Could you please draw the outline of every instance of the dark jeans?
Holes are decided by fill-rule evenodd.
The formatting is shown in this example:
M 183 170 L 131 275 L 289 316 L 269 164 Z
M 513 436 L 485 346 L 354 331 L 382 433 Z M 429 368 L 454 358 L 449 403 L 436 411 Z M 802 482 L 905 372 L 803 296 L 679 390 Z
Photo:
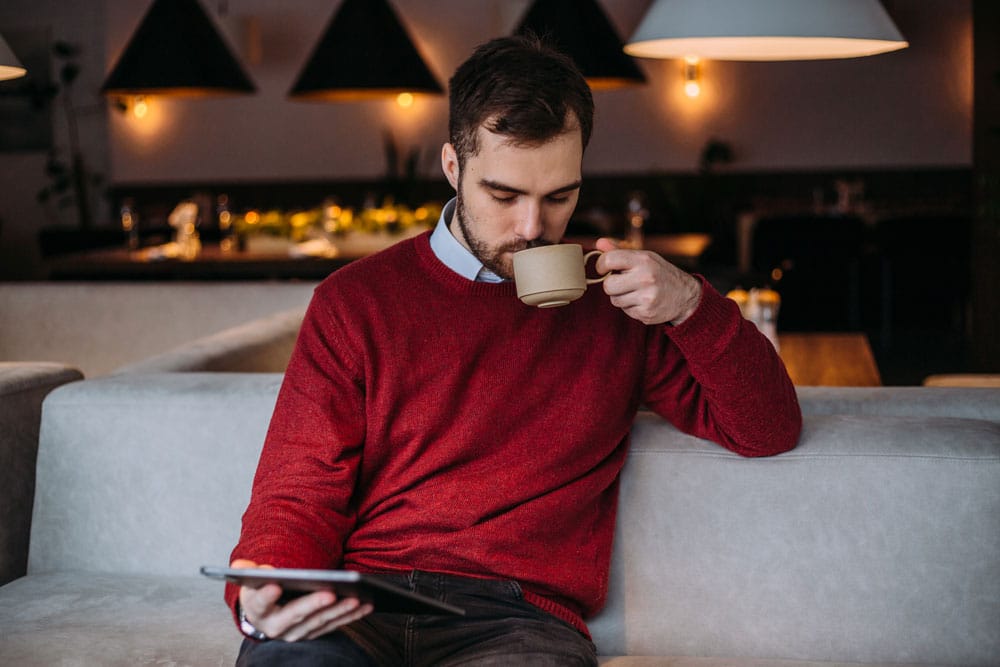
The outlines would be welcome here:
M 257 643 L 248 640 L 243 643 L 237 663 L 238 667 L 265 665 L 318 666 L 323 665 L 350 666 L 488 666 L 512 665 L 538 667 L 597 666 L 595 646 L 575 628 L 525 601 L 517 582 L 480 580 L 415 571 L 407 575 L 392 575 L 384 577 L 392 583 L 466 609 L 465 617 L 374 613 L 361 620 L 318 639 L 291 643 L 280 641 Z

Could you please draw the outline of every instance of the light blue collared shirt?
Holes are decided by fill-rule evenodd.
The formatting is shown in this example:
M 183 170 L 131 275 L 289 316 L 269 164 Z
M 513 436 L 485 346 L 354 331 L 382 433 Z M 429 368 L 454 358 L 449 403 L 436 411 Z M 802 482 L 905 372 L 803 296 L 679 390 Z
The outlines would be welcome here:
M 482 262 L 458 241 L 451 232 L 448 226 L 448 221 L 452 220 L 457 200 L 453 198 L 444 207 L 438 222 L 430 238 L 430 246 L 436 257 L 450 269 L 468 280 L 493 283 L 505 282 L 502 278 L 485 267 Z

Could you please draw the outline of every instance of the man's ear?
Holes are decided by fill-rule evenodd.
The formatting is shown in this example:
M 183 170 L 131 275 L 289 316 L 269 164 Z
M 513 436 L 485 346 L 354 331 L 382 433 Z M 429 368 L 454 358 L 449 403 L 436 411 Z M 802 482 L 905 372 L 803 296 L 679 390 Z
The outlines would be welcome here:
M 442 148 L 441 159 L 442 169 L 447 179 L 453 188 L 457 191 L 458 187 L 460 171 L 457 154 L 451 143 L 445 143 Z

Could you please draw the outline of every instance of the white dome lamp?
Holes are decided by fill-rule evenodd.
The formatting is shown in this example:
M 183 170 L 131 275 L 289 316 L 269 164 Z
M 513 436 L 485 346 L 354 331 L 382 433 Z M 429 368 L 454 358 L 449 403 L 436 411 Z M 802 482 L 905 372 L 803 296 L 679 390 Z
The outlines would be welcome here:
M 776 61 L 850 58 L 868 56 L 905 48 L 908 44 L 878 0 L 655 0 L 624 49 L 631 56 L 651 58 L 696 58 L 743 61 Z

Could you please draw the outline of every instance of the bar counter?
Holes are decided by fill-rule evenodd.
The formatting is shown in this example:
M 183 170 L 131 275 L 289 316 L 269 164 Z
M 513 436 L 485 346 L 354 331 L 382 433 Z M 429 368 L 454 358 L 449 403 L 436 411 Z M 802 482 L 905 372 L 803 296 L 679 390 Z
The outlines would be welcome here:
M 115 248 L 68 254 L 47 261 L 49 279 L 57 280 L 320 280 L 344 265 L 384 249 L 404 239 L 407 235 L 393 234 L 355 234 L 336 240 L 334 252 L 316 256 L 289 253 L 289 248 L 273 243 L 267 244 L 270 248 L 246 251 L 224 250 L 217 244 L 204 244 L 194 259 L 161 256 L 148 249 L 133 250 Z M 698 259 L 711 242 L 711 238 L 703 234 L 648 235 L 643 246 L 658 253 L 688 271 L 697 268 Z M 592 248 L 597 238 L 573 237 L 564 240 Z

